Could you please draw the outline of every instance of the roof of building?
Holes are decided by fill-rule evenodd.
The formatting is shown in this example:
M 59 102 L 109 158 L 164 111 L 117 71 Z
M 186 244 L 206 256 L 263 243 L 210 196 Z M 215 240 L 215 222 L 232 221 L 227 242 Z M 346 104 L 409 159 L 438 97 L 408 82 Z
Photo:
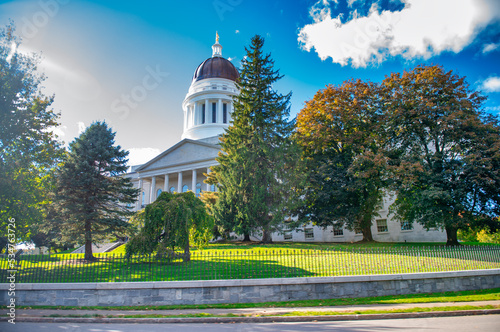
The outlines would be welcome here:
M 239 73 L 235 66 L 231 62 L 224 58 L 220 56 L 215 56 L 207 59 L 198 66 L 194 73 L 193 78 L 193 82 L 199 81 L 204 79 L 213 78 L 222 78 L 229 79 L 233 81 L 237 81 L 239 77 Z

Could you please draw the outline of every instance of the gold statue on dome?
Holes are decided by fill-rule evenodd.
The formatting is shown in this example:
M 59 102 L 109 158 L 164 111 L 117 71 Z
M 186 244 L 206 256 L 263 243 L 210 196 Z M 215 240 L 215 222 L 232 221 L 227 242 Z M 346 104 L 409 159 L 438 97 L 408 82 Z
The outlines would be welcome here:
M 216 42 L 218 45 L 219 41 L 219 36 L 217 30 L 216 32 Z

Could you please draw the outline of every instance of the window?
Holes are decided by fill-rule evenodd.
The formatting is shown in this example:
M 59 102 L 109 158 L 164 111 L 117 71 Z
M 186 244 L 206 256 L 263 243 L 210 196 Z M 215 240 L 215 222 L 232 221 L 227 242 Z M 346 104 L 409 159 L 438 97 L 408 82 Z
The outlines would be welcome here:
M 401 230 L 404 231 L 409 231 L 413 229 L 413 227 L 412 223 L 411 223 L 407 221 L 402 221 L 401 224 Z
M 305 239 L 314 239 L 314 233 L 312 228 L 305 228 L 304 231 L 305 235 Z
M 183 193 L 188 191 L 189 189 L 188 190 L 188 185 L 185 185 L 182 187 L 182 191 Z
M 142 192 L 142 201 L 141 205 L 144 206 L 145 204 L 145 192 Z
M 199 197 L 201 193 L 201 183 L 197 183 L 196 186 L 196 196 Z
M 381 219 L 376 221 L 377 228 L 377 232 L 381 233 L 385 232 L 388 232 L 387 220 L 385 219 Z
M 285 232 L 284 233 L 284 240 L 292 240 L 292 233 L 289 231 Z
M 159 189 L 158 188 L 156 197 L 158 198 L 162 192 L 162 191 L 163 190 Z
M 174 193 L 175 191 L 175 187 L 171 186 L 173 187 L 170 187 L 169 191 L 170 193 Z
M 202 104 L 201 119 L 201 124 L 204 124 L 205 122 L 205 104 Z
M 341 236 L 345 235 L 343 233 L 343 229 L 341 225 L 334 225 L 333 231 L 333 235 L 336 236 Z
M 212 123 L 216 123 L 216 117 L 217 109 L 217 105 L 216 103 L 212 103 Z
M 212 184 L 210 187 L 210 191 L 213 192 L 217 191 L 216 190 L 216 188 L 215 184 Z
M 223 123 L 227 123 L 227 105 L 225 102 L 223 105 Z

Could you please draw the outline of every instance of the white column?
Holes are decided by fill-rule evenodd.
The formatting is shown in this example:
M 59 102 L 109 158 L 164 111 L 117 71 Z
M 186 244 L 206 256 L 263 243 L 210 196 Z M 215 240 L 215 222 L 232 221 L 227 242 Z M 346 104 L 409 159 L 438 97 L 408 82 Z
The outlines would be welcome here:
M 190 106 L 190 127 L 193 127 L 195 124 L 195 108 L 196 104 L 194 104 Z
M 228 115 L 227 114 L 228 118 L 228 125 L 231 122 L 232 118 L 233 105 L 232 102 L 229 102 L 227 107 Z
M 206 183 L 206 191 L 210 191 L 210 184 Z M 210 168 L 207 168 L 207 175 L 210 174 L 211 171 Z
M 164 176 L 164 190 L 162 191 L 167 192 L 168 192 L 169 188 L 169 176 L 170 175 L 166 174 Z
M 195 193 L 196 196 L 196 184 L 197 176 L 197 172 L 196 170 L 192 170 L 192 189 L 193 193 Z
M 217 121 L 215 122 L 220 123 L 222 123 L 223 119 L 222 118 L 222 100 L 220 99 L 218 99 L 217 108 Z
M 155 196 L 156 182 L 156 178 L 157 177 L 153 176 L 151 182 L 151 187 L 150 192 L 149 203 L 153 203 L 155 201 L 156 197 Z
M 189 106 L 187 106 L 184 112 L 184 122 L 183 126 L 184 130 L 187 129 L 188 125 L 189 113 Z
M 183 179 L 182 176 L 182 172 L 179 172 L 178 175 L 178 188 L 177 192 L 180 193 L 182 192 L 182 183 Z
M 137 210 L 140 210 L 142 205 L 142 198 L 143 188 L 143 180 L 141 179 L 139 179 L 138 185 L 138 189 L 140 189 L 138 198 L 137 203 Z

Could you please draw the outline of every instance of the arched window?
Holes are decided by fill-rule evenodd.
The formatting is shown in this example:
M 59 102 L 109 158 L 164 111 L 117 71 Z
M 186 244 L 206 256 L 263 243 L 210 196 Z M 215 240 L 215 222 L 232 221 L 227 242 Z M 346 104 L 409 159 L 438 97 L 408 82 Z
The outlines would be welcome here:
M 183 193 L 188 191 L 189 190 L 187 185 L 185 185 L 182 187 L 182 191 Z
M 212 123 L 216 123 L 217 104 L 216 103 L 212 103 Z
M 197 183 L 196 186 L 196 196 L 198 197 L 201 193 L 201 183 Z
M 158 188 L 156 197 L 158 198 L 162 192 L 162 191 L 163 190 L 159 189 Z
M 169 191 L 170 193 L 174 193 L 175 191 L 175 187 L 173 186 L 171 187 L 170 187 Z

